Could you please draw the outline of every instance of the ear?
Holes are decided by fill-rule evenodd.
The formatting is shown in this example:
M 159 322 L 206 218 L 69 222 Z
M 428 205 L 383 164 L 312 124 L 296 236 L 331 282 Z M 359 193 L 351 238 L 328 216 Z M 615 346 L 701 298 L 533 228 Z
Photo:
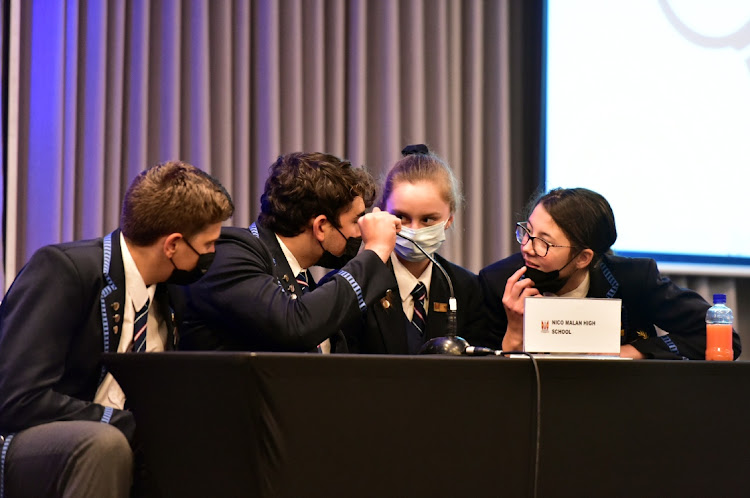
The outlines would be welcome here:
M 447 221 L 445 225 L 445 228 L 446 230 L 451 227 L 454 221 L 454 215 L 452 212 L 451 214 Z
M 587 267 L 592 262 L 594 255 L 594 251 L 588 248 L 582 251 L 576 258 L 576 267 L 579 269 Z
M 330 224 L 327 219 L 326 215 L 319 215 L 312 219 L 312 231 L 313 235 L 317 240 L 321 242 L 324 240 L 327 226 Z
M 174 255 L 176 251 L 177 241 L 183 238 L 182 234 L 178 233 L 172 233 L 164 238 L 163 247 L 163 251 L 167 258 L 171 259 Z

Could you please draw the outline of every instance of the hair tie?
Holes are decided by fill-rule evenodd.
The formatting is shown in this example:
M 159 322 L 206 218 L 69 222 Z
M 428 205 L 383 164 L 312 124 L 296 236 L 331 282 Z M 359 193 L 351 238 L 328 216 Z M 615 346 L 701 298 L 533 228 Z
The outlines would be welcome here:
M 428 155 L 429 151 L 427 146 L 423 144 L 415 144 L 413 145 L 408 145 L 402 149 L 401 154 L 405 156 L 417 154 L 421 154 Z

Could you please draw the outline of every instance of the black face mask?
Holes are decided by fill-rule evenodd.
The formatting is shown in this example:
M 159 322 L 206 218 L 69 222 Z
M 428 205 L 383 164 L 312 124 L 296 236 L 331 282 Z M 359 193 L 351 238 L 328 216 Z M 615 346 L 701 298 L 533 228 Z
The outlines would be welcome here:
M 184 238 L 185 243 L 199 256 L 196 266 L 191 270 L 184 270 L 177 268 L 172 259 L 170 257 L 170 262 L 172 262 L 174 269 L 171 275 L 167 281 L 168 284 L 185 285 L 189 285 L 197 281 L 207 272 L 215 257 L 215 252 L 210 252 L 202 254 L 195 250 L 191 244 Z
M 568 281 L 570 276 L 563 278 L 559 278 L 559 273 L 578 256 L 579 252 L 560 269 L 549 272 L 545 272 L 534 268 L 528 267 L 523 277 L 531 279 L 534 283 L 534 287 L 542 294 L 546 292 L 556 294 Z
M 528 267 L 523 277 L 528 278 L 534 282 L 534 287 L 538 289 L 540 293 L 550 292 L 551 293 L 557 293 L 567 282 L 569 278 L 559 279 L 559 270 L 555 270 L 550 272 L 544 272 L 534 268 Z
M 320 259 L 315 264 L 325 268 L 338 270 L 354 258 L 358 253 L 362 243 L 362 237 L 351 237 L 347 238 L 338 228 L 334 227 L 346 241 L 346 246 L 342 256 L 336 256 L 325 249 L 319 241 L 321 247 L 323 247 L 324 252 Z

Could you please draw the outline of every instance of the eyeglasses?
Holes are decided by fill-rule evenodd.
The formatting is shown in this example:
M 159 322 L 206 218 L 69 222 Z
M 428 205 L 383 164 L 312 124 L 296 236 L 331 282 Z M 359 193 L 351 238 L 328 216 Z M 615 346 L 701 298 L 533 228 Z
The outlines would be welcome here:
M 547 254 L 550 247 L 570 248 L 574 248 L 577 246 L 569 246 L 552 244 L 539 237 L 531 236 L 529 229 L 527 227 L 527 222 L 518 222 L 516 225 L 516 240 L 521 246 L 525 246 L 531 239 L 532 243 L 532 247 L 535 253 L 540 257 L 545 257 Z

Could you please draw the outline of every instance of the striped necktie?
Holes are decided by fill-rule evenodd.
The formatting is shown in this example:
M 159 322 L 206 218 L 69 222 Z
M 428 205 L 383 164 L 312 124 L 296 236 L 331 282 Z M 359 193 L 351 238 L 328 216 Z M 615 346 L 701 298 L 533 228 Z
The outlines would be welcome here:
M 307 278 L 307 272 L 304 270 L 297 275 L 296 280 L 301 290 L 301 295 L 305 295 L 306 293 L 310 292 L 309 285 Z M 322 353 L 322 349 L 320 345 L 317 345 L 317 353 Z
M 296 280 L 301 290 L 301 296 L 309 292 L 309 284 L 307 278 L 307 273 L 303 270 L 296 276 Z
M 417 354 L 425 342 L 425 320 L 426 316 L 424 307 L 424 303 L 426 296 L 426 286 L 420 281 L 411 293 L 414 305 L 412 320 L 407 325 L 407 349 L 409 354 Z
M 149 304 L 148 298 L 143 307 L 136 313 L 133 330 L 133 352 L 146 352 L 147 325 Z
M 418 329 L 420 336 L 424 336 L 426 315 L 424 305 L 426 297 L 426 286 L 420 281 L 411 292 L 414 303 L 414 311 L 412 319 L 412 324 Z

